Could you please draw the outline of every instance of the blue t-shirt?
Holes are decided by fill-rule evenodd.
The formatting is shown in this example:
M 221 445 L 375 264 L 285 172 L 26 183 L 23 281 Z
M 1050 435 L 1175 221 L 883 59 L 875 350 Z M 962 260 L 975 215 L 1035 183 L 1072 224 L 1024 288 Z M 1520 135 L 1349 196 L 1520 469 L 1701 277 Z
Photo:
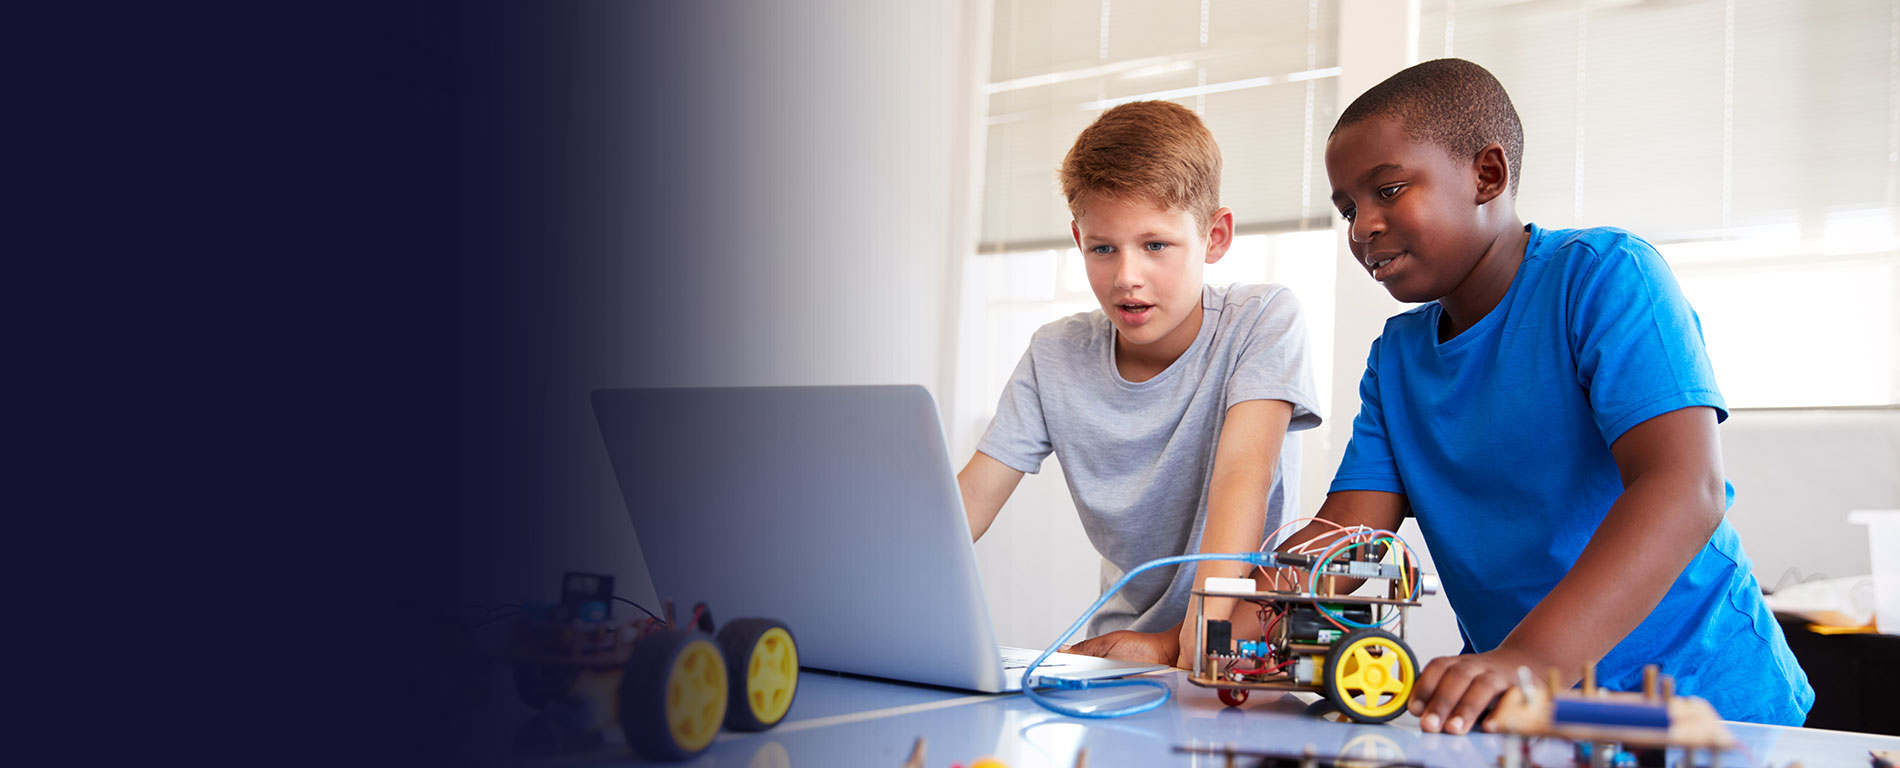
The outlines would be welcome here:
M 1442 308 L 1433 302 L 1392 317 L 1372 347 L 1360 388 L 1361 410 L 1331 491 L 1370 490 L 1404 494 L 1432 552 L 1469 651 L 1493 650 L 1570 569 L 1624 487 L 1609 447 L 1626 431 L 1645 420 L 1686 407 L 1707 406 L 1726 417 L 1697 319 L 1661 256 L 1645 241 L 1618 229 L 1546 230 L 1530 225 L 1525 257 L 1502 301 L 1481 320 L 1444 344 L 1437 341 Z M 1676 679 L 1678 692 L 1707 698 L 1726 719 L 1801 726 L 1814 694 L 1763 599 L 1752 566 L 1733 528 L 1724 520 L 1651 614 L 1597 665 L 1598 684 L 1614 689 L 1641 690 L 1642 666 L 1654 662 Z

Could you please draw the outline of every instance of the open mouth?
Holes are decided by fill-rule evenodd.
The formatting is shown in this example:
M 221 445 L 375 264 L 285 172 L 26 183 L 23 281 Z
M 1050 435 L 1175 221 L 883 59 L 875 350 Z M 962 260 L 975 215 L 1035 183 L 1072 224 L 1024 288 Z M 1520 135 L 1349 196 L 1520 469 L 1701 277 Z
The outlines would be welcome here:
M 1397 259 L 1405 255 L 1404 251 L 1385 256 L 1376 260 L 1372 257 L 1367 257 L 1363 262 L 1370 271 L 1373 278 L 1381 281 L 1387 276 L 1388 266 Z
M 1132 314 L 1140 314 L 1145 312 L 1154 306 L 1150 304 L 1132 303 L 1120 303 L 1115 306 L 1124 312 Z

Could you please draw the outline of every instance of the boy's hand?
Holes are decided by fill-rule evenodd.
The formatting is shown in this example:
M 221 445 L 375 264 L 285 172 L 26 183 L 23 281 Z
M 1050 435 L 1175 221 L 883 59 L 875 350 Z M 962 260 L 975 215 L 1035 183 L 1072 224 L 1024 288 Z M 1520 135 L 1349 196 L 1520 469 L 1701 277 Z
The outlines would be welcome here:
M 1171 629 L 1163 632 L 1149 633 L 1127 630 L 1118 630 L 1059 649 L 1064 652 L 1114 659 L 1168 665 L 1174 665 L 1179 654 L 1179 650 L 1176 631 Z
M 1411 713 L 1420 717 L 1420 728 L 1424 733 L 1467 734 L 1481 715 L 1493 705 L 1503 693 L 1517 683 L 1517 669 L 1522 666 L 1537 668 L 1538 662 L 1529 656 L 1503 647 L 1490 652 L 1437 658 L 1426 665 L 1417 682 L 1409 707 Z M 1485 730 L 1492 731 L 1495 727 L 1487 720 Z

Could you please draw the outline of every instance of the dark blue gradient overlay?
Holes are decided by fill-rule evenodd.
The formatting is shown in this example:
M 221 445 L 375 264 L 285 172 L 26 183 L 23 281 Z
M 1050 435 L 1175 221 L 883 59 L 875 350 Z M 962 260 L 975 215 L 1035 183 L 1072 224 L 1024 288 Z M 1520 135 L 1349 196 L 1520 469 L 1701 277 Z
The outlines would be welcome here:
M 587 401 L 595 387 L 917 382 L 943 394 L 959 250 L 973 244 L 970 168 L 988 11 L 979 3 L 815 2 L 407 3 L 379 11 L 377 149 L 381 257 L 377 264 L 377 481 L 371 613 L 362 623 L 377 685 L 353 705 L 368 709 L 369 755 L 410 765 L 500 762 L 517 751 L 521 709 L 504 669 L 482 653 L 499 625 L 476 626 L 492 606 L 555 598 L 563 570 L 614 573 L 623 595 L 658 609 L 639 549 L 667 543 L 636 541 Z M 743 467 L 707 467 L 702 482 L 744 482 Z

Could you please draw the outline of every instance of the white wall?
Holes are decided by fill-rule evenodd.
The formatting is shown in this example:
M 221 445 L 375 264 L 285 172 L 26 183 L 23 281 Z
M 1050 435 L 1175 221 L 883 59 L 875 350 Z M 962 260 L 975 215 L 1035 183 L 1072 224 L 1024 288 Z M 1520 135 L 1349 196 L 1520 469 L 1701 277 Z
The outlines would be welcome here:
M 1735 411 L 1720 428 L 1724 465 L 1737 497 L 1727 516 L 1741 537 L 1763 586 L 1772 589 L 1786 577 L 1789 583 L 1805 578 L 1863 575 L 1872 571 L 1865 526 L 1847 522 L 1847 512 L 1858 509 L 1900 509 L 1900 408 L 1873 409 Z

